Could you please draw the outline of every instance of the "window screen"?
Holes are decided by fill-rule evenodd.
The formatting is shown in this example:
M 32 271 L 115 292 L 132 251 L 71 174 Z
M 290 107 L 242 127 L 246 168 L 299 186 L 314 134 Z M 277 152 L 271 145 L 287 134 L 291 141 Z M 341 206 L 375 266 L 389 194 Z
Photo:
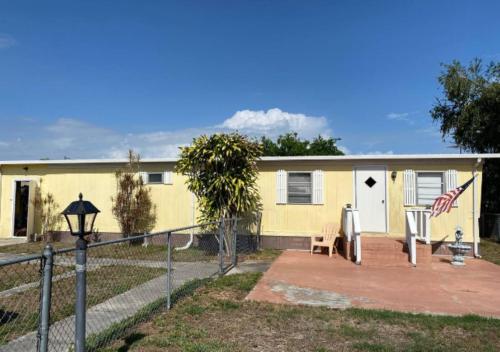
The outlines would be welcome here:
M 148 183 L 163 183 L 163 173 L 148 173 Z
M 443 172 L 417 172 L 417 205 L 432 205 L 437 197 L 444 193 Z
M 288 172 L 288 182 L 287 186 L 288 192 L 288 203 L 297 204 L 308 204 L 312 203 L 312 180 L 311 173 L 307 172 Z

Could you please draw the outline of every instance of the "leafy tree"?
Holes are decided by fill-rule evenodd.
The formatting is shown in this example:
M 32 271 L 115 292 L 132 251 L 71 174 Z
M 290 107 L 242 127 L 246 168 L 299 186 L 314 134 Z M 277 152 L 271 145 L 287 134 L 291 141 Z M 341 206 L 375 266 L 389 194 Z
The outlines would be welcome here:
M 262 137 L 261 142 L 263 149 L 263 156 L 293 156 L 316 155 L 343 155 L 343 152 L 338 149 L 336 145 L 336 139 L 332 138 L 325 138 L 321 136 L 316 137 L 311 143 L 309 140 L 301 140 L 296 132 L 290 132 L 292 133 L 287 133 L 278 137 L 276 142 L 266 137 Z
M 338 139 L 332 138 L 324 138 L 320 135 L 310 143 L 309 151 L 309 155 L 345 155 L 342 151 L 337 148 L 336 143 Z
M 256 183 L 258 174 L 257 161 L 262 153 L 260 144 L 250 140 L 245 136 L 235 133 L 228 134 L 218 133 L 210 136 L 203 135 L 194 139 L 190 146 L 182 147 L 179 161 L 176 166 L 176 171 L 188 177 L 186 182 L 189 190 L 198 198 L 200 209 L 200 221 L 206 222 L 234 216 L 239 216 L 257 212 L 261 209 L 261 200 Z
M 444 69 L 438 79 L 443 89 L 443 98 L 438 99 L 430 112 L 433 119 L 440 124 L 443 139 L 450 136 L 460 148 L 467 151 L 483 153 L 494 152 L 500 152 L 500 63 L 491 63 L 485 66 L 479 59 L 475 59 L 466 67 L 457 61 L 444 65 Z M 500 212 L 500 199 L 498 195 L 500 188 L 500 163 L 496 160 L 487 160 L 484 166 L 483 191 L 483 212 Z
M 48 193 L 42 196 L 41 188 L 42 184 L 42 180 L 40 180 L 40 187 L 36 187 L 33 203 L 34 208 L 40 222 L 40 237 L 42 241 L 47 242 L 51 242 L 50 234 L 54 231 L 60 230 L 59 229 L 62 221 L 62 217 L 60 213 L 59 206 L 54 197 L 52 193 Z M 37 241 L 38 237 L 33 239 Z
M 485 67 L 478 58 L 466 67 L 462 66 L 457 60 L 448 65 L 444 65 L 445 69 L 438 79 L 444 90 L 444 98 L 438 99 L 431 111 L 432 118 L 440 124 L 443 137 L 451 136 L 457 145 L 467 150 L 477 152 L 494 152 L 500 150 L 500 63 L 492 63 Z
M 204 222 L 215 221 L 223 218 L 227 219 L 236 216 L 243 216 L 249 219 L 256 220 L 262 207 L 260 195 L 256 184 L 258 175 L 257 162 L 262 153 L 260 143 L 250 140 L 245 136 L 235 133 L 228 134 L 220 133 L 209 136 L 203 135 L 194 139 L 190 146 L 182 147 L 179 161 L 176 166 L 176 171 L 188 177 L 186 183 L 188 188 L 197 198 L 200 211 L 199 221 Z M 232 222 L 225 221 L 225 246 L 227 253 L 231 255 L 231 247 L 227 244 L 232 243 L 230 227 Z
M 126 166 L 115 173 L 117 184 L 117 192 L 115 197 L 112 197 L 112 212 L 119 224 L 123 236 L 127 237 L 131 235 L 150 231 L 154 228 L 156 221 L 156 207 L 152 202 L 150 189 L 144 185 L 143 179 L 137 175 L 140 169 L 140 156 L 130 149 L 128 158 L 129 160 Z

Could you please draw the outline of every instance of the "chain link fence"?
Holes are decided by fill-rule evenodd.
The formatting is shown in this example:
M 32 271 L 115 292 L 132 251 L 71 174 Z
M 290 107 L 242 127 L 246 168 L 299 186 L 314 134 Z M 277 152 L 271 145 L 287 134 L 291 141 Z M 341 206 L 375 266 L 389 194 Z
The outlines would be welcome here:
M 191 292 L 208 278 L 226 273 L 237 261 L 237 232 L 238 220 L 230 219 L 224 221 L 198 225 L 109 241 L 89 244 L 86 253 L 86 304 L 85 343 L 87 351 L 96 351 L 129 331 L 133 326 L 158 312 L 169 308 L 178 299 Z M 77 264 L 75 260 L 76 249 L 72 248 L 55 250 L 46 247 L 43 254 L 21 257 L 0 261 L 0 352 L 7 351 L 25 352 L 30 351 L 75 351 L 75 317 Z

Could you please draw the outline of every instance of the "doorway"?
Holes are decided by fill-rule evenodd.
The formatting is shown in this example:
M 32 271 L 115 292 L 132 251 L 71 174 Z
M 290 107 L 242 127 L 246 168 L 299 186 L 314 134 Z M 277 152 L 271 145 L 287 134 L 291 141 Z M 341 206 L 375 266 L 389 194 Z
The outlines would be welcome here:
M 29 181 L 15 180 L 13 190 L 14 190 L 13 199 L 13 228 L 12 235 L 15 237 L 27 237 L 33 233 L 34 223 L 34 204 L 33 204 L 35 192 L 35 186 L 34 181 Z
M 361 227 L 363 232 L 374 232 L 387 233 L 387 228 L 386 180 L 386 170 L 385 166 L 362 166 L 355 168 L 355 205 L 359 212 Z

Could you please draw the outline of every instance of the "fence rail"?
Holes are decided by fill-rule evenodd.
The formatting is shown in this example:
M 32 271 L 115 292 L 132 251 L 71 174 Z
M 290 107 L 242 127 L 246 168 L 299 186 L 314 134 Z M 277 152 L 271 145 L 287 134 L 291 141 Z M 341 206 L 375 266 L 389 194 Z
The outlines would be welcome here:
M 53 249 L 49 243 L 41 254 L 18 256 L 0 261 L 0 351 L 65 351 L 82 350 L 75 337 L 82 334 L 85 351 L 94 351 L 108 344 L 128 331 L 132 326 L 159 311 L 169 309 L 176 298 L 187 293 L 202 280 L 224 273 L 236 264 L 238 219 L 233 219 L 176 228 L 154 233 L 89 244 L 86 250 L 86 264 L 83 268 L 75 259 L 77 248 Z M 78 270 L 85 270 L 85 283 L 86 301 L 76 293 Z M 75 309 L 83 306 L 84 330 L 78 330 L 76 320 Z
M 430 220 L 431 216 L 431 209 L 412 208 L 406 210 L 407 213 L 411 213 L 414 219 L 416 227 L 416 239 L 427 244 L 431 244 L 431 224 Z

